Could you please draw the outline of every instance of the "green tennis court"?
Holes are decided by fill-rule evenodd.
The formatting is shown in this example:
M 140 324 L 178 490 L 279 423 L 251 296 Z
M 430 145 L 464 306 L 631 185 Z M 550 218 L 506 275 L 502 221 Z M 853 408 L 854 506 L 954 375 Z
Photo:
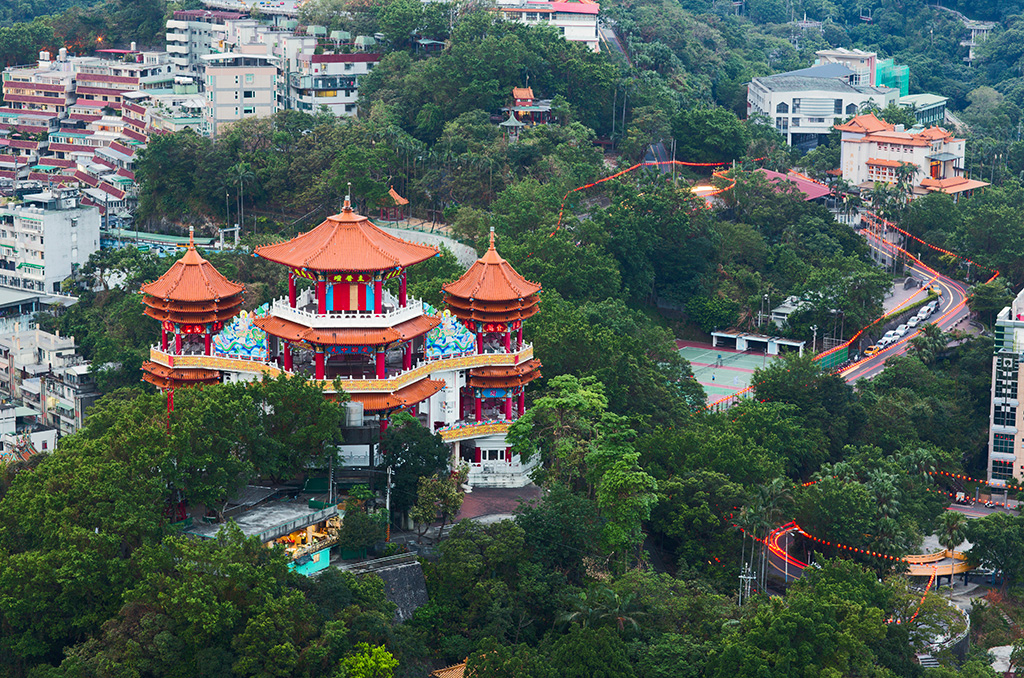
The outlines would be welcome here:
M 708 344 L 701 344 L 677 341 L 679 354 L 691 363 L 691 368 L 697 380 L 704 388 L 709 403 L 739 392 L 749 386 L 755 370 L 771 364 L 778 357 L 748 352 L 737 352 L 733 350 L 715 347 Z

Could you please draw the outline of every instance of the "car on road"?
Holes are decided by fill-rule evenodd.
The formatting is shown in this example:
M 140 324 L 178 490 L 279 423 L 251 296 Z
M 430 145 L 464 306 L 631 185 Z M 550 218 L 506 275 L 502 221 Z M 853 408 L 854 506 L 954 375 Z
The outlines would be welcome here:
M 909 329 L 913 329 L 921 322 L 921 318 L 918 316 L 914 316 L 908 320 L 906 324 Z
M 907 334 L 908 328 L 906 324 L 901 324 L 896 328 L 895 332 L 898 337 L 902 337 Z
M 868 347 L 864 352 L 864 357 L 871 357 L 875 355 L 881 351 L 884 347 L 876 344 Z

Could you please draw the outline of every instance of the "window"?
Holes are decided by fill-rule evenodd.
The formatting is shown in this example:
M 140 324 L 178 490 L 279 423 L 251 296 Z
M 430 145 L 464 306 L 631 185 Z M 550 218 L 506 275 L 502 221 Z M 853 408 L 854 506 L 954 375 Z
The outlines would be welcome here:
M 344 69 L 345 71 L 349 71 L 353 69 L 353 67 L 354 67 L 352 63 L 345 63 L 344 65 Z
M 1016 414 L 1016 407 L 1004 404 L 996 404 L 993 416 L 993 424 L 999 426 L 1015 426 Z
M 255 114 L 255 107 L 247 107 L 243 108 L 243 115 L 248 115 Z
M 255 97 L 255 92 L 252 90 L 245 90 L 243 93 L 243 98 L 249 99 Z
M 346 104 L 345 107 L 345 112 L 351 112 L 355 111 L 356 105 L 354 104 Z
M 808 118 L 808 122 L 812 124 L 818 123 L 816 124 L 824 123 L 826 119 L 822 118 Z
M 843 110 L 842 99 L 834 99 L 834 109 L 833 113 L 836 115 L 842 114 Z
M 797 127 L 801 126 L 801 118 L 799 117 L 793 117 L 792 120 L 792 126 Z
M 849 115 L 855 115 L 857 112 L 857 106 L 854 104 L 849 104 L 846 108 L 846 114 Z
M 788 118 L 784 117 L 776 117 L 776 128 L 780 131 L 787 131 L 789 126 L 789 122 Z
M 997 460 L 992 460 L 992 480 L 1008 480 L 1013 477 L 1013 462 Z
M 254 81 L 254 74 L 248 73 L 250 74 L 245 74 L 245 83 L 248 84 L 252 84 Z
M 801 99 L 795 98 L 792 101 L 792 111 L 794 114 L 800 112 Z
M 1015 440 L 1013 435 L 995 433 L 993 437 L 993 445 L 992 452 L 995 453 L 1007 455 L 1014 455 L 1014 444 Z
M 789 113 L 789 105 L 784 102 L 780 102 L 776 107 L 776 113 Z

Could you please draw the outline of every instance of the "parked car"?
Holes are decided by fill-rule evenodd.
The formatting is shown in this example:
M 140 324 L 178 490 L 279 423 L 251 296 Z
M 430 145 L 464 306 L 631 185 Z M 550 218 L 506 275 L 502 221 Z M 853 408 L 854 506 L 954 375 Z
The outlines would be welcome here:
M 864 357 L 871 357 L 875 355 L 881 351 L 884 347 L 877 345 L 872 345 L 867 348 L 864 352 Z
M 882 337 L 882 341 L 891 341 L 897 338 L 895 330 L 891 330 L 886 332 L 884 336 Z
M 906 324 L 901 324 L 896 328 L 895 332 L 898 337 L 902 337 L 907 334 L 908 328 Z
M 914 329 L 921 321 L 921 317 L 915 316 L 908 320 L 906 324 L 909 329 Z

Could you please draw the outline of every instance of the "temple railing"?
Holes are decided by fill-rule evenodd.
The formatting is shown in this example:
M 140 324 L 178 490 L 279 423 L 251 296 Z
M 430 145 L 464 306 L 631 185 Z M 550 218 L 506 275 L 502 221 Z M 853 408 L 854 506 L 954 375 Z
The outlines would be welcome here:
M 505 434 L 513 422 L 508 420 L 489 420 L 480 422 L 464 421 L 440 428 L 437 432 L 445 443 L 466 439 L 476 438 L 488 435 Z
M 292 308 L 286 296 L 273 301 L 270 308 L 270 313 L 275 316 L 308 327 L 322 329 L 342 329 L 388 328 L 426 314 L 422 301 L 409 297 L 405 307 L 398 305 L 397 300 L 386 294 L 383 300 L 388 301 L 386 310 L 379 314 L 369 311 L 342 311 L 334 310 L 321 314 L 306 309 L 311 306 L 298 304 L 296 308 Z M 308 295 L 302 299 L 308 299 Z
M 534 352 L 532 344 L 526 344 L 518 351 L 510 353 L 499 353 L 471 354 L 422 360 L 409 369 L 398 372 L 383 379 L 367 378 L 343 378 L 318 380 L 310 379 L 311 383 L 317 384 L 327 393 L 335 392 L 334 384 L 337 380 L 345 392 L 392 392 L 440 372 L 478 367 L 497 366 L 514 366 L 532 359 Z M 150 347 L 150 360 L 158 364 L 174 368 L 195 368 L 259 374 L 275 377 L 286 372 L 274 362 L 247 356 L 194 354 L 176 355 L 156 347 Z

